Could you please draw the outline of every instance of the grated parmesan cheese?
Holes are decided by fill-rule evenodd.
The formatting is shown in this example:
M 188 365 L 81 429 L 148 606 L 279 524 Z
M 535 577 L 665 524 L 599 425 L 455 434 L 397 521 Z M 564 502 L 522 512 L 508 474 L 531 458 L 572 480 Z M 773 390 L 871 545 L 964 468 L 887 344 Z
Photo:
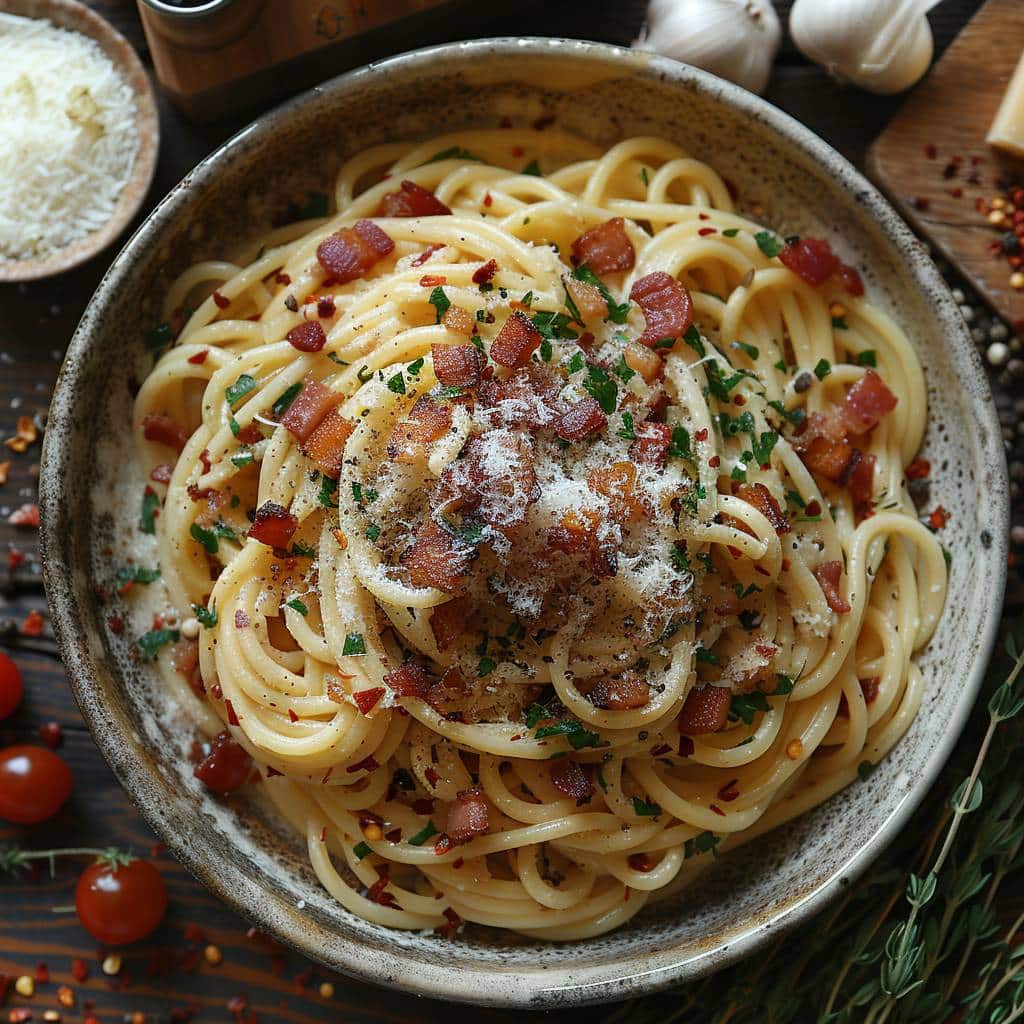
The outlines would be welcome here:
M 109 219 L 132 170 L 139 143 L 132 92 L 98 44 L 82 34 L 55 27 L 50 21 L 0 14 L 0 260 L 43 258 L 100 229 Z

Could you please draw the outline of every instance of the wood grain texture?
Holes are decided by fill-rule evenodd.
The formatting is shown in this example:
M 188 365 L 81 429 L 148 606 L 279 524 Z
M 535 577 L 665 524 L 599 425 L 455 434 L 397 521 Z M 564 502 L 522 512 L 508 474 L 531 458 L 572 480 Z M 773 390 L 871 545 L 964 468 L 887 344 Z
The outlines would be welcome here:
M 168 918 L 151 940 L 125 951 L 125 970 L 114 980 L 100 972 L 96 946 L 67 909 L 81 862 L 58 864 L 55 877 L 31 881 L 0 878 L 0 976 L 32 973 L 39 962 L 47 963 L 52 978 L 30 1001 L 8 994 L 4 1007 L 28 1006 L 39 1022 L 45 1009 L 55 1007 L 58 984 L 73 984 L 78 1000 L 64 1020 L 82 1021 L 89 998 L 104 1024 L 120 1024 L 124 1015 L 142 1011 L 148 1021 L 170 1021 L 172 1010 L 195 1005 L 198 1021 L 230 1021 L 229 999 L 245 994 L 262 1024 L 312 1024 L 316 1022 L 502 1022 L 543 1020 L 556 1024 L 582 1018 L 578 1012 L 546 1015 L 450 1007 L 334 977 L 335 996 L 323 1000 L 317 990 L 323 971 L 306 980 L 307 963 L 261 939 L 246 938 L 247 924 L 222 906 L 165 855 L 156 856 L 172 896 Z M 0 645 L 13 652 L 26 677 L 27 697 L 18 714 L 0 725 L 0 744 L 35 740 L 41 723 L 56 720 L 64 732 L 62 752 L 73 768 L 76 782 L 73 799 L 56 820 L 35 829 L 0 828 L 0 844 L 15 841 L 37 849 L 53 845 L 125 846 L 147 854 L 156 841 L 116 783 L 82 725 L 49 634 L 29 642 L 16 633 L 29 610 L 45 608 L 32 531 L 6 524 L 10 510 L 35 499 L 39 443 L 22 455 L 0 454 L 11 462 L 9 482 L 0 487 Z M 13 435 L 18 415 L 44 415 L 63 352 L 85 305 L 116 250 L 112 250 L 58 279 L 20 286 L 0 286 L 0 439 Z M 767 97 L 812 128 L 860 165 L 868 145 L 900 103 L 844 89 L 801 60 L 788 43 L 783 48 Z M 638 33 L 646 4 L 632 0 L 562 0 L 557 4 L 506 4 L 473 31 L 477 35 L 521 34 L 578 36 L 626 44 Z M 162 148 L 155 182 L 143 210 L 149 210 L 193 165 L 258 112 L 244 110 L 201 127 L 186 120 L 161 97 Z M 94 0 L 93 5 L 148 57 L 133 0 Z M 977 0 L 947 0 L 931 14 L 939 47 L 945 46 L 978 6 Z M 223 964 L 211 968 L 185 939 L 185 929 L 194 922 L 224 951 Z M 71 982 L 71 958 L 86 958 L 92 975 L 83 986 Z M 11 575 L 5 567 L 9 544 L 27 558 Z M 599 1024 L 605 1011 L 590 1008 L 584 1018 Z M 464 37 L 464 25 L 451 25 L 448 38 Z
M 1011 269 L 1003 257 L 988 248 L 1002 236 L 976 207 L 977 199 L 987 200 L 1003 191 L 997 183 L 1002 179 L 1024 180 L 1024 163 L 989 147 L 984 140 L 1024 46 L 1024 5 L 1017 0 L 988 0 L 869 150 L 868 166 L 871 176 L 881 185 L 906 219 L 964 273 L 976 289 L 1000 314 L 1012 322 L 1024 321 L 1024 291 L 1009 286 Z M 930 145 L 937 151 L 932 159 L 925 152 Z

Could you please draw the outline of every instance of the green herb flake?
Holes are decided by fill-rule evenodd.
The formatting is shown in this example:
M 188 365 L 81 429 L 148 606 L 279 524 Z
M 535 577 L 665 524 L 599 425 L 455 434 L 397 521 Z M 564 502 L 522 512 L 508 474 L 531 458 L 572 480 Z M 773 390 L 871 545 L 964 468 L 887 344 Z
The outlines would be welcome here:
M 634 428 L 634 419 L 631 413 L 625 411 L 622 415 L 622 427 L 616 432 L 618 437 L 628 440 L 635 440 L 636 436 Z
M 763 254 L 769 258 L 777 257 L 782 248 L 779 242 L 771 232 L 767 231 L 758 231 L 754 237 L 756 243 Z
M 753 724 L 754 715 L 758 712 L 767 712 L 771 710 L 771 706 L 768 702 L 766 695 L 758 690 L 743 694 L 736 694 L 731 698 L 729 715 L 741 720 L 748 725 Z
M 406 386 L 404 377 L 401 371 L 400 371 L 387 380 L 387 386 L 390 391 L 397 394 L 406 394 Z
M 238 437 L 241 431 L 240 425 L 233 415 L 229 417 L 229 427 L 234 437 Z
M 632 801 L 633 809 L 635 814 L 642 817 L 658 817 L 662 812 L 662 808 L 655 802 L 648 802 L 638 797 L 633 796 Z
M 877 367 L 877 350 L 869 349 L 858 353 L 857 360 L 858 365 L 872 367 Z
M 424 357 L 421 357 L 406 366 L 406 372 L 411 376 L 418 376 L 423 368 L 425 361 Z
M 350 633 L 345 636 L 342 654 L 345 656 L 358 656 L 366 654 L 366 650 L 364 637 L 362 633 Z
M 231 463 L 237 468 L 243 468 L 251 464 L 255 460 L 251 451 L 244 451 L 232 456 L 231 457 Z
M 537 176 L 541 176 L 541 172 L 538 161 L 536 159 L 532 160 L 519 172 L 524 175 Z
M 439 324 L 449 308 L 451 303 L 442 286 L 437 286 L 432 289 L 428 298 L 428 302 L 435 308 L 435 323 Z
M 204 528 L 193 522 L 190 527 L 190 534 L 209 554 L 217 554 L 218 550 L 218 540 L 217 535 L 212 531 Z
M 332 478 L 324 475 L 321 479 L 321 485 L 318 494 L 318 501 L 320 505 L 326 508 L 336 508 L 337 504 L 332 500 L 337 488 L 337 481 Z
M 144 336 L 144 342 L 147 350 L 158 354 L 164 349 L 170 346 L 173 341 L 173 332 L 169 323 L 164 322 L 146 332 Z
M 147 585 L 152 583 L 159 579 L 162 571 L 158 568 L 148 569 L 138 566 L 130 566 L 117 571 L 116 578 L 123 583 L 137 583 Z
M 618 401 L 618 386 L 606 371 L 600 367 L 592 365 L 588 367 L 588 377 L 582 382 L 583 387 L 599 404 L 602 410 L 607 414 L 611 414 L 616 410 Z
M 625 383 L 634 377 L 636 373 L 626 362 L 623 355 L 620 355 L 618 361 L 614 366 L 613 369 L 617 376 Z
M 739 233 L 739 228 L 730 228 L 722 231 L 722 235 L 725 237 L 730 238 L 736 237 Z
M 709 649 L 702 647 L 697 647 L 695 654 L 697 662 L 715 665 L 720 665 L 721 663 L 719 656 Z
M 372 852 L 370 846 L 365 841 L 361 841 L 357 845 L 353 847 L 353 853 L 359 861 L 363 859 Z
M 308 606 L 303 601 L 298 598 L 293 598 L 286 602 L 285 601 L 286 606 L 294 610 L 304 617 L 308 615 Z
M 710 852 L 713 856 L 717 856 L 716 848 L 720 841 L 719 837 L 709 831 L 705 831 L 684 842 L 684 859 Z
M 617 324 L 623 324 L 627 321 L 630 308 L 630 302 L 617 303 L 607 286 L 587 265 L 583 264 L 573 270 L 573 277 L 598 289 L 607 306 L 608 319 Z
M 272 413 L 275 418 L 280 419 L 291 405 L 301 390 L 303 386 L 302 382 L 298 382 L 289 386 L 278 398 L 272 405 Z
M 701 337 L 699 329 L 693 323 L 682 336 L 685 343 L 695 351 L 699 357 L 703 358 L 706 354 L 706 350 Z
M 192 603 L 191 608 L 196 618 L 204 628 L 210 629 L 216 626 L 218 621 L 218 616 L 215 605 L 208 609 L 204 606 Z
M 833 371 L 830 363 L 826 358 L 821 358 L 815 366 L 813 372 L 819 381 L 824 380 Z
M 365 532 L 366 538 L 372 542 L 374 542 L 379 538 L 381 531 L 380 526 L 372 522 L 367 528 Z
M 862 781 L 866 781 L 874 771 L 877 765 L 867 760 L 859 762 L 857 769 L 858 778 Z
M 551 341 L 547 338 L 543 338 L 539 350 L 541 359 L 545 362 L 550 362 L 553 355 L 553 350 Z
M 427 840 L 436 835 L 438 831 L 432 821 L 428 821 L 427 825 L 408 840 L 409 844 L 420 848 Z
M 569 325 L 573 322 L 566 314 L 552 311 L 540 311 L 531 316 L 531 322 L 544 339 L 575 340 L 580 336 Z
M 369 369 L 365 364 L 357 372 L 358 380 L 362 383 L 367 383 L 373 375 L 373 371 Z
M 738 340 L 731 343 L 731 347 L 743 351 L 751 360 L 756 361 L 759 357 L 759 350 L 757 347 Z
M 152 661 L 156 659 L 161 649 L 169 644 L 176 643 L 180 638 L 180 632 L 176 629 L 163 628 L 149 631 L 137 639 L 135 643 L 135 648 L 140 658 L 144 661 Z
M 840 330 L 848 330 L 849 326 L 845 316 L 833 316 L 831 320 L 832 328 Z
M 257 386 L 257 382 L 254 377 L 248 374 L 242 374 L 238 378 L 232 385 L 225 389 L 225 397 L 229 405 L 233 407 L 240 399 L 254 390 Z
M 456 146 L 452 146 L 440 151 L 428 159 L 427 163 L 436 162 L 451 159 L 457 159 L 483 162 L 480 157 L 476 156 L 470 151 L 464 148 Z
M 649 186 L 649 176 L 648 171 L 646 167 L 641 167 L 640 173 L 640 177 L 642 182 L 645 187 Z
M 568 373 L 571 375 L 584 369 L 585 365 L 585 360 L 583 354 L 577 350 L 570 359 L 567 365 Z
M 312 546 L 299 542 L 293 542 L 290 552 L 293 556 L 307 558 L 316 558 L 316 551 Z
M 478 677 L 482 678 L 492 673 L 497 667 L 497 663 L 494 659 L 485 656 L 480 659 L 477 670 Z

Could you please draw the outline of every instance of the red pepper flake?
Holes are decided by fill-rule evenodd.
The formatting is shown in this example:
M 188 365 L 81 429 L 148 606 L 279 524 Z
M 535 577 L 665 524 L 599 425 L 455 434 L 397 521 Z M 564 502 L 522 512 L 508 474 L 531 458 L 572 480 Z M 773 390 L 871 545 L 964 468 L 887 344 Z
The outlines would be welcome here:
M 512 147 L 511 152 L 512 157 L 522 157 L 525 153 L 525 149 L 521 146 L 516 146 Z
M 651 755 L 657 757 L 669 753 L 672 749 L 670 745 L 662 743 L 656 746 L 650 751 Z
M 208 355 L 208 349 L 203 349 L 203 350 L 194 354 L 187 359 L 188 364 L 199 365 L 205 363 Z
M 186 927 L 184 935 L 186 941 L 198 945 L 206 945 L 206 935 L 202 928 L 197 924 L 193 922 Z
M 744 406 L 746 403 L 746 399 L 742 394 L 737 394 L 732 399 L 734 405 L 740 406 Z
M 232 300 L 215 290 L 212 296 L 215 304 L 220 309 L 225 309 L 229 307 Z
M 629 855 L 627 859 L 627 863 L 632 870 L 642 873 L 648 873 L 654 866 L 647 854 L 641 852 Z
M 40 524 L 40 518 L 39 509 L 36 504 L 26 503 L 21 506 L 9 515 L 7 521 L 10 525 L 17 526 L 26 526 L 34 528 L 38 528 Z
M 911 480 L 926 479 L 930 474 L 931 466 L 928 460 L 921 458 L 916 458 L 906 468 L 905 472 L 908 479 Z
M 372 754 L 355 764 L 348 766 L 346 772 L 352 774 L 361 771 L 372 771 L 378 768 L 379 764 Z
M 710 219 L 710 215 L 706 213 L 701 212 L 699 215 L 699 220 L 706 221 Z
M 275 273 L 274 278 L 275 283 L 286 286 L 291 284 L 291 277 L 286 273 L 280 270 Z
M 415 257 L 413 259 L 410 264 L 413 267 L 420 267 L 429 260 L 433 253 L 444 248 L 443 244 L 436 243 L 429 246 Z
M 117 615 L 110 615 L 107 620 L 107 624 L 110 631 L 116 635 L 120 635 L 124 632 L 125 624 L 123 619 Z
M 457 870 L 462 868 L 465 862 L 464 858 L 460 857 L 452 862 L 452 867 Z
M 927 143 L 924 148 L 925 155 L 929 159 L 934 159 L 937 155 L 937 147 L 932 143 Z
M 453 844 L 447 833 L 442 833 L 435 842 L 434 847 L 434 853 L 438 856 L 442 856 L 449 852 L 452 848 Z
M 696 441 L 701 442 L 708 440 L 708 428 L 702 428 L 695 433 L 694 437 Z
M 698 229 L 698 236 L 705 237 L 717 233 L 717 229 L 712 227 L 706 227 Z
M 62 744 L 62 729 L 60 723 L 55 721 L 51 721 L 42 724 L 39 728 L 39 734 L 41 741 L 51 749 L 56 749 Z
M 25 562 L 25 554 L 19 550 L 12 544 L 8 548 L 7 567 L 9 572 L 13 572 Z
M 235 726 L 239 726 L 239 720 L 236 714 L 230 699 L 225 699 L 225 706 L 229 725 Z
M 679 741 L 678 752 L 679 757 L 689 757 L 693 755 L 695 748 L 692 738 L 681 734 Z
M 77 957 L 72 959 L 71 972 L 74 979 L 80 983 L 84 983 L 89 978 L 89 971 L 87 963 L 83 958 Z
M 391 843 L 397 843 L 401 841 L 402 837 L 402 828 L 396 828 L 386 833 L 384 838 Z
M 425 275 L 420 279 L 419 284 L 423 287 L 433 287 L 443 285 L 447 283 L 447 278 L 443 275 Z
M 934 530 L 939 530 L 945 527 L 951 518 L 950 513 L 941 505 L 939 505 L 930 513 L 928 521 L 930 527 Z
M 721 816 L 725 816 L 725 812 L 719 807 L 715 804 L 711 804 L 710 809 L 715 813 Z
M 711 468 L 718 468 L 720 465 L 720 458 L 717 454 L 708 459 L 708 466 Z
M 811 502 L 807 503 L 804 510 L 804 514 L 808 516 L 816 516 L 822 514 L 822 509 L 820 504 L 815 498 Z
M 384 695 L 385 691 L 384 687 L 374 687 L 374 688 L 358 691 L 353 694 L 353 698 L 359 710 L 363 715 L 367 715 L 377 704 Z
M 739 779 L 732 779 L 720 788 L 717 795 L 724 802 L 731 802 L 738 798 L 739 790 L 735 787 Z
M 212 467 L 212 463 L 209 451 L 205 449 L 198 455 L 203 468 L 204 473 L 209 473 Z M 215 489 L 211 488 L 205 488 L 202 492 L 198 492 L 201 497 L 208 497 L 215 493 Z
M 436 788 L 439 781 L 439 776 L 436 770 L 431 766 L 429 766 L 424 773 L 426 780 L 432 788 Z
M 299 717 L 295 711 L 291 708 L 288 708 L 288 714 L 290 721 L 294 723 L 299 721 Z
M 327 296 L 319 299 L 317 303 L 317 316 L 322 319 L 333 317 L 336 311 L 336 305 L 333 297 Z
M 394 894 L 385 890 L 389 882 L 388 876 L 384 875 L 377 880 L 370 888 L 367 893 L 367 898 L 371 901 L 383 906 L 389 907 L 395 909 L 400 909 Z
M 484 284 L 490 282 L 494 276 L 498 268 L 496 260 L 490 259 L 475 270 L 472 276 L 472 281 L 476 284 Z
M 927 211 L 930 206 L 930 199 L 919 196 L 914 198 L 913 202 L 914 208 L 920 211 Z
M 22 623 L 20 629 L 22 635 L 30 637 L 38 637 L 43 633 L 45 625 L 45 621 L 41 613 L 37 610 L 32 609 L 28 614 Z
M 485 195 L 483 201 L 483 205 L 488 208 L 492 206 L 493 202 L 493 199 L 489 191 Z
M 949 195 L 953 198 L 958 199 L 963 196 L 963 190 L 960 186 L 949 190 Z

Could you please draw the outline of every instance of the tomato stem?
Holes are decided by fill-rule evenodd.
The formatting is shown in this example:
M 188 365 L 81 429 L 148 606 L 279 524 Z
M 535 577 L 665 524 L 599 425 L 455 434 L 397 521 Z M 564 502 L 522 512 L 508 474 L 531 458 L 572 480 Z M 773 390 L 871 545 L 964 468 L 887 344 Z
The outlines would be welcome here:
M 0 872 L 14 872 L 30 860 L 50 860 L 52 876 L 55 870 L 54 863 L 57 857 L 76 856 L 91 856 L 114 867 L 128 863 L 133 859 L 131 854 L 113 847 L 104 849 L 96 848 L 70 848 L 43 850 L 23 850 L 14 845 L 0 846 Z

